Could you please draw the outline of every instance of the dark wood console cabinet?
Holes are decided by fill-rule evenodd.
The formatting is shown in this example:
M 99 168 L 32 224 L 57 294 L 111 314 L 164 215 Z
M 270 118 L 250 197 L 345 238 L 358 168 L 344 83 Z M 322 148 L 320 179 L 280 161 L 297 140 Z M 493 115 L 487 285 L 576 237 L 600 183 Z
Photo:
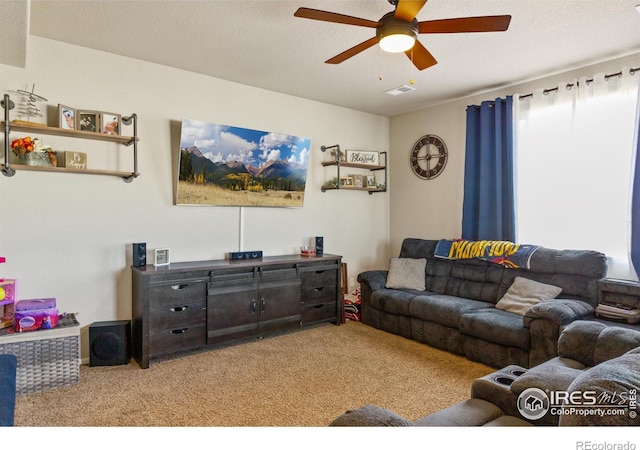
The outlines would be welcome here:
M 341 256 L 325 254 L 321 256 L 307 257 L 296 255 L 274 256 L 250 260 L 221 260 L 175 263 L 165 266 L 132 267 L 132 355 L 141 368 L 148 368 L 151 358 L 232 341 L 322 322 L 344 323 L 343 305 L 340 287 Z

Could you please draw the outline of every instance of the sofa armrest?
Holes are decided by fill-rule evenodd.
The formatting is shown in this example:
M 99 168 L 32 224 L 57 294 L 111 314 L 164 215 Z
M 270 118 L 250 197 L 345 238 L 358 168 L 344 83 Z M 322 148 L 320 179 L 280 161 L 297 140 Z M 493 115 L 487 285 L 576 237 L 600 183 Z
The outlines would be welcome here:
M 386 282 L 388 271 L 384 270 L 373 270 L 363 272 L 358 275 L 357 280 L 360 284 L 366 284 L 371 291 L 384 288 L 386 284 Z
M 530 368 L 558 355 L 558 339 L 564 326 L 584 317 L 593 315 L 594 309 L 591 305 L 583 301 L 571 299 L 552 299 L 554 300 L 543 301 L 535 305 L 526 312 L 523 318 L 523 325 L 529 329 L 530 338 L 529 361 Z
M 349 410 L 331 422 L 329 425 L 334 427 L 339 426 L 355 427 L 358 426 L 378 427 L 385 426 L 413 426 L 412 422 L 392 411 L 387 409 L 372 405 L 367 405 L 354 410 Z
M 599 322 L 592 321 L 578 320 L 564 328 L 558 340 L 558 352 L 559 356 L 576 360 L 588 366 L 594 366 L 603 362 L 617 357 L 640 346 L 640 331 L 613 325 L 609 326 Z
M 594 307 L 583 301 L 572 299 L 552 299 L 554 300 L 543 301 L 530 308 L 525 314 L 523 318 L 524 326 L 529 328 L 533 320 L 542 319 L 550 321 L 559 326 L 568 324 L 578 319 L 588 316 L 593 315 L 594 311 Z

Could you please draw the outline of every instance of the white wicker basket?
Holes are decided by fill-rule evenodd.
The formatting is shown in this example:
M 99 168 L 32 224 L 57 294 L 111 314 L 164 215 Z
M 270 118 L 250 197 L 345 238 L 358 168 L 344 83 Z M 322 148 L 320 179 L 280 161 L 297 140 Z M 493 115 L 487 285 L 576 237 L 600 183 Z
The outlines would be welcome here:
M 21 395 L 42 392 L 60 387 L 73 385 L 79 383 L 80 353 L 80 343 L 79 324 L 72 317 L 72 322 L 67 321 L 52 330 L 34 331 L 22 333 L 4 334 L 0 336 L 0 354 L 15 354 L 18 361 L 16 379 L 16 394 Z

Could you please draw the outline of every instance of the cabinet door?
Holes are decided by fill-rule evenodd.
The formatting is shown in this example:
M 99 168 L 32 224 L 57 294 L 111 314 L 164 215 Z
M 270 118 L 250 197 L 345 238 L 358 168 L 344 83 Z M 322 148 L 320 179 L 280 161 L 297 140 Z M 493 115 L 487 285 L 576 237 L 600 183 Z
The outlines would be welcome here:
M 209 283 L 207 306 L 207 343 L 210 344 L 257 334 L 258 324 L 258 280 L 252 272 L 247 274 L 238 274 L 225 279 L 218 279 Z
M 290 269 L 266 270 L 260 272 L 259 299 L 259 322 L 258 324 L 259 332 L 264 332 L 281 329 L 300 326 L 301 317 L 300 300 L 300 289 L 301 283 L 296 269 L 292 268 Z

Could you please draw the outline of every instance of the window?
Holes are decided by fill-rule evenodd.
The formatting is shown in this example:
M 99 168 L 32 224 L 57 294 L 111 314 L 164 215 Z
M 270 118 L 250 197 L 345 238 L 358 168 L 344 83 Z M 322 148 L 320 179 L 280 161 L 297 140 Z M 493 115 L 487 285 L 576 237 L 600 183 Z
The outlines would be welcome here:
M 607 276 L 636 279 L 628 255 L 630 235 L 630 205 L 638 104 L 638 75 L 634 76 L 627 70 L 616 76 L 599 75 L 591 80 L 582 79 L 549 92 L 538 91 L 514 101 L 515 138 L 514 142 L 517 242 L 538 244 L 553 248 L 594 249 L 605 253 L 608 257 L 609 271 Z

